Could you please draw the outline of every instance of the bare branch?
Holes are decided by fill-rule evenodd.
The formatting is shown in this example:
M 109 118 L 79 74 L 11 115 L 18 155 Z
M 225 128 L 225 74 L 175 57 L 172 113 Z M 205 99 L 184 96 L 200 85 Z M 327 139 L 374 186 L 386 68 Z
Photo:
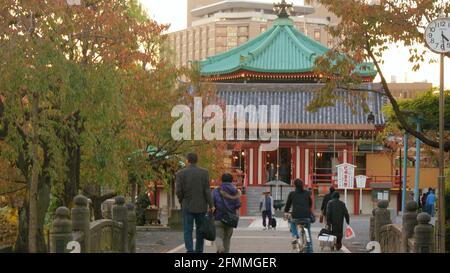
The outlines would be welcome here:
M 5 195 L 6 195 L 18 192 L 23 190 L 27 188 L 27 186 L 23 187 L 21 187 L 21 188 L 5 192 L 0 193 L 0 196 Z

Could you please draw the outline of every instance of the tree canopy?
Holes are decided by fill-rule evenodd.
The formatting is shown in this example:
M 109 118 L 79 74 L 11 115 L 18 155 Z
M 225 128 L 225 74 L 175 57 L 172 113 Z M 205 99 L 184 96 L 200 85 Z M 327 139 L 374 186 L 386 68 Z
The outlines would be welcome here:
M 337 41 L 337 45 L 333 48 L 323 57 L 316 60 L 317 71 L 324 76 L 322 80 L 327 85 L 318 96 L 311 106 L 315 108 L 333 104 L 333 100 L 340 98 L 333 90 L 337 87 L 346 89 L 353 92 L 364 101 L 366 96 L 358 86 L 364 80 L 354 72 L 356 65 L 368 61 L 373 63 L 381 79 L 382 90 L 377 91 L 385 93 L 391 104 L 393 112 L 400 126 L 429 146 L 439 148 L 439 143 L 437 139 L 416 131 L 414 126 L 402 112 L 400 107 L 390 90 L 381 66 L 384 54 L 390 44 L 397 44 L 409 49 L 410 58 L 404 62 L 409 61 L 413 70 L 419 70 L 425 61 L 432 62 L 436 60 L 426 60 L 426 51 L 417 45 L 424 45 L 424 31 L 428 23 L 443 13 L 448 14 L 450 10 L 450 5 L 449 1 L 415 0 L 402 1 L 394 0 L 379 0 L 379 4 L 369 5 L 368 1 L 358 0 L 318 0 L 318 2 L 327 8 L 339 18 L 339 23 L 329 28 L 330 32 Z M 450 142 L 446 142 L 445 149 L 450 151 Z

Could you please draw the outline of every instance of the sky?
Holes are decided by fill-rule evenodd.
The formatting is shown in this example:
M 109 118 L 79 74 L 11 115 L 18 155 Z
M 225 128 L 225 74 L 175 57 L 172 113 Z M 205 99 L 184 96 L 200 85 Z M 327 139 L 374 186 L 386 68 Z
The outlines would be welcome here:
M 383 57 L 385 62 L 382 69 L 388 82 L 391 82 L 392 76 L 396 77 L 396 82 L 422 82 L 426 81 L 432 83 L 434 87 L 439 87 L 440 68 L 438 63 L 433 64 L 423 63 L 421 69 L 416 72 L 412 72 L 412 64 L 408 62 L 409 54 L 408 50 L 401 46 L 391 45 L 389 50 Z M 187 0 L 139 0 L 147 10 L 150 16 L 158 22 L 171 25 L 169 32 L 181 30 L 186 28 L 187 15 Z M 445 84 L 446 88 L 450 89 L 450 58 L 446 58 L 445 66 L 446 68 L 446 74 Z M 438 59 L 438 55 L 430 52 L 427 57 Z M 290 0 L 296 4 L 303 4 L 303 0 Z M 271 3 L 275 0 L 258 0 Z M 417 49 L 423 50 L 425 46 L 421 46 Z M 374 80 L 379 81 L 379 78 Z

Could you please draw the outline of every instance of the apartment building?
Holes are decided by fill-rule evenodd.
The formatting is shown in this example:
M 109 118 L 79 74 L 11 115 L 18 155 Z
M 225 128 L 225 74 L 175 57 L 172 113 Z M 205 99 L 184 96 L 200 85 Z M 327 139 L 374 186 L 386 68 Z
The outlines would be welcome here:
M 169 46 L 173 49 L 177 65 L 184 66 L 190 61 L 198 61 L 234 48 L 254 38 L 271 27 L 273 22 L 277 17 L 273 10 L 273 3 L 254 0 L 253 1 L 237 0 L 188 0 L 187 21 L 187 29 L 169 34 Z M 317 41 L 328 47 L 332 47 L 335 43 L 327 31 L 326 27 L 337 23 L 339 19 L 314 1 L 307 1 L 307 5 L 294 5 L 291 15 L 297 29 Z

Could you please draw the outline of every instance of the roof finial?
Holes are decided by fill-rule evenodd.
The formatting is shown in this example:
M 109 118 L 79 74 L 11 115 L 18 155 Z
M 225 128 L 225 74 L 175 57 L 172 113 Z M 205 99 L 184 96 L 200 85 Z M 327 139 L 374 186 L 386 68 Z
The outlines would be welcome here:
M 279 18 L 288 18 L 290 14 L 290 13 L 293 9 L 293 4 L 287 4 L 285 0 L 282 0 L 281 3 L 274 3 L 274 10 L 278 15 Z

